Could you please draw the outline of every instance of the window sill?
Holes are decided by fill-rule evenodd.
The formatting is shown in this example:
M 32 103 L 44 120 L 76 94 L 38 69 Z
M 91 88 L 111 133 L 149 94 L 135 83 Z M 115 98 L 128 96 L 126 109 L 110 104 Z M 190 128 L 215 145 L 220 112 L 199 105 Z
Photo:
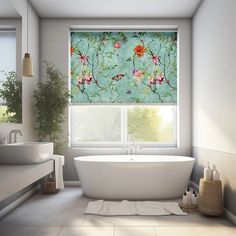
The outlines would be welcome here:
M 91 145 L 83 146 L 74 145 L 67 147 L 70 149 L 107 149 L 105 150 L 114 149 L 118 150 L 121 149 L 127 149 L 127 146 L 124 147 L 120 146 L 99 146 Z M 153 145 L 146 145 L 134 144 L 138 147 L 140 147 L 143 149 L 151 149 L 164 150 L 171 149 L 169 150 L 178 149 L 180 148 L 176 145 L 159 146 Z
M 96 142 L 91 143 L 87 142 L 83 142 L 76 144 L 70 143 L 69 146 L 71 148 L 112 148 L 124 149 L 130 146 L 145 148 L 165 148 L 163 149 L 170 148 L 177 148 L 178 146 L 179 145 L 175 142 L 171 143 L 159 142 L 144 142 L 130 141 L 128 142 L 123 143 L 121 142 L 106 142 L 102 143 Z

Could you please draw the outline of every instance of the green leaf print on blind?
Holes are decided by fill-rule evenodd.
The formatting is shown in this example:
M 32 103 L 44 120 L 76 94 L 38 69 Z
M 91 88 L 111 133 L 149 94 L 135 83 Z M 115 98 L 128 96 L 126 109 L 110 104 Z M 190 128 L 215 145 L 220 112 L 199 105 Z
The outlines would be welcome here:
M 76 104 L 92 103 L 99 104 L 105 104 L 146 103 L 157 104 L 162 103 L 173 104 L 177 103 L 177 32 L 71 32 L 71 45 L 70 49 L 71 61 L 71 92 L 72 96 L 71 103 Z

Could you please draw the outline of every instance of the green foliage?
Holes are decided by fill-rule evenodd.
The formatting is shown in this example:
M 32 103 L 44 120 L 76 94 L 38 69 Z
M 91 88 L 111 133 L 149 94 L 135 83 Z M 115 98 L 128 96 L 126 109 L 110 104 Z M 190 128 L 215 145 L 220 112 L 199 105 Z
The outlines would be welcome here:
M 0 105 L 0 122 L 7 122 L 7 118 L 6 113 L 7 107 L 8 106 Z
M 160 119 L 156 114 L 158 111 L 158 109 L 152 108 L 154 109 L 146 108 L 134 107 L 136 108 L 130 109 L 128 111 L 128 133 L 131 134 L 135 141 L 147 141 L 153 142 L 151 141 L 156 141 L 158 136 L 158 125 L 160 121 Z
M 17 77 L 16 72 L 12 71 L 5 75 L 7 76 L 2 86 L 2 89 L 0 89 L 0 97 L 2 97 L 4 101 L 4 105 L 8 107 L 3 115 L 3 119 L 5 122 L 20 123 L 22 122 L 22 82 L 21 80 L 17 80 Z
M 38 136 L 41 141 L 47 141 L 54 142 L 54 144 L 59 144 L 60 137 L 61 131 L 62 133 L 61 125 L 64 120 L 64 115 L 68 102 L 69 95 L 68 90 L 65 83 L 65 78 L 59 70 L 57 70 L 53 64 L 45 62 L 47 78 L 45 82 L 38 83 L 37 88 L 34 92 L 33 95 L 35 102 L 35 108 L 37 127 L 37 132 Z M 58 151 L 56 147 L 56 151 Z
M 140 142 L 171 142 L 173 139 L 173 128 L 171 123 L 164 122 L 162 118 L 159 114 L 159 108 L 152 108 L 148 107 L 144 108 L 138 107 L 134 107 L 136 108 L 129 109 L 128 112 L 128 133 L 131 134 L 134 140 Z
M 73 96 L 71 103 L 122 103 L 177 103 L 177 32 L 71 32 L 71 46 L 70 50 L 71 58 L 71 92 Z M 112 81 L 117 86 L 110 86 Z

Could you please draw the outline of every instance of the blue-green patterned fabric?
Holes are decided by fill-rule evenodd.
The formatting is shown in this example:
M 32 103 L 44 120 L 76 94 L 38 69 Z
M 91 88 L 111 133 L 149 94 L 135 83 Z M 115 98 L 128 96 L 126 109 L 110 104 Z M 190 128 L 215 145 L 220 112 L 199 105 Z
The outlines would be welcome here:
M 173 104 L 177 103 L 177 32 L 71 32 L 71 46 L 70 50 L 71 58 L 71 89 L 72 97 L 71 102 L 75 104 L 92 103 L 100 104 L 109 103 L 116 103 L 120 104 L 125 103 L 169 103 Z

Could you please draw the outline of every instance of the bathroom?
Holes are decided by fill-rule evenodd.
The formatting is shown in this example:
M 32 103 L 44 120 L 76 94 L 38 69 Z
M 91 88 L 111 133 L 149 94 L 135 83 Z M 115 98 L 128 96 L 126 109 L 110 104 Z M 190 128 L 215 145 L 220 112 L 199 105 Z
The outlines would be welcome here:
M 97 235 L 119 236 L 128 235 L 183 235 L 200 236 L 204 235 L 225 236 L 236 235 L 236 143 L 235 82 L 236 67 L 235 54 L 236 29 L 234 24 L 236 5 L 235 0 L 163 0 L 129 1 L 112 2 L 107 0 L 98 1 L 66 0 L 0 0 L 0 91 L 6 75 L 2 71 L 9 72 L 14 70 L 13 76 L 21 87 L 17 115 L 6 121 L 1 113 L 6 107 L 0 95 L 0 235 Z M 199 196 L 205 167 L 209 161 L 211 169 L 214 164 L 219 172 L 220 194 L 223 199 L 220 215 L 210 216 L 201 212 L 199 198 L 199 208 L 187 209 L 187 215 L 163 215 L 155 214 L 139 215 L 135 214 L 111 215 L 87 214 L 88 207 L 96 203 L 126 200 L 130 203 L 137 202 L 183 202 L 182 198 L 187 186 Z M 94 74 L 85 78 L 85 87 L 79 77 L 79 70 L 87 71 L 93 58 L 91 51 L 85 49 L 90 39 L 97 45 L 96 34 L 99 38 L 103 34 L 112 38 L 122 35 L 123 39 L 112 41 L 112 48 L 107 46 L 107 50 L 111 50 L 111 60 L 119 54 L 124 72 L 116 68 L 103 68 L 104 75 L 108 75 L 110 85 L 113 85 L 116 96 L 109 98 L 110 91 L 96 86 Z M 142 66 L 149 72 L 163 60 L 162 50 L 170 50 L 164 47 L 158 51 L 159 45 L 145 43 L 155 34 L 172 39 L 172 49 L 170 59 L 173 63 L 170 69 L 170 87 L 165 79 L 157 76 L 157 80 L 149 80 L 149 84 L 142 83 L 144 76 L 138 69 Z M 40 107 L 40 92 L 45 95 L 48 112 L 56 109 L 51 101 L 62 101 L 63 108 L 54 119 L 61 117 L 56 140 L 45 138 L 43 130 L 54 130 L 48 125 L 51 119 L 46 115 L 46 122 L 42 123 L 43 112 L 36 112 Z M 66 88 L 57 91 L 51 90 L 46 94 L 49 76 L 48 71 L 61 78 Z M 172 94 L 155 100 L 155 86 L 164 86 Z M 100 95 L 91 97 L 89 91 L 90 86 L 95 86 Z M 152 91 L 149 96 L 138 92 L 136 85 L 140 86 L 140 80 L 146 93 Z M 43 156 L 37 156 L 40 149 L 51 155 L 42 161 Z M 131 55 L 124 47 L 132 42 Z M 39 81 L 47 86 L 40 91 L 38 85 Z M 141 63 L 147 57 L 150 68 Z M 127 86 L 129 74 L 135 80 Z M 54 170 L 60 181 L 54 183 Z M 103 61 L 102 56 L 98 55 L 97 65 Z M 159 137 L 152 131 L 158 126 Z M 30 59 L 25 57 L 25 53 L 30 53 Z M 74 87 L 73 78 L 79 83 Z M 100 81 L 98 85 L 107 86 Z

